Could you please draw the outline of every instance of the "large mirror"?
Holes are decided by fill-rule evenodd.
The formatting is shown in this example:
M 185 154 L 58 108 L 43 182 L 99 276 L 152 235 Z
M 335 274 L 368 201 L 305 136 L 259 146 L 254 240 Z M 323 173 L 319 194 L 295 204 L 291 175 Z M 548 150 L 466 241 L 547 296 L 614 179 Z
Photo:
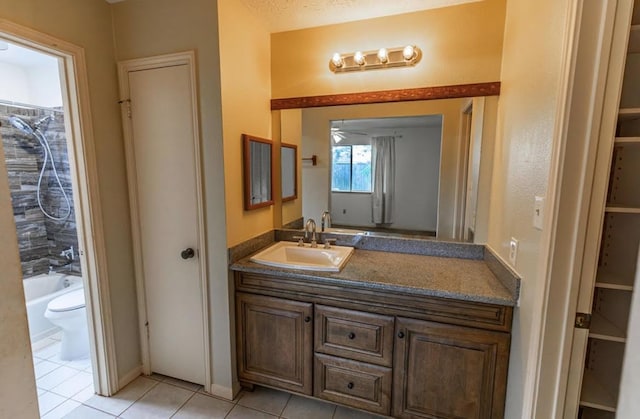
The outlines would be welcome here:
M 244 206 L 245 210 L 250 210 L 273 205 L 272 188 L 272 142 L 269 140 L 245 134 L 243 134 L 243 157 L 244 179 Z
M 482 243 L 486 241 L 497 102 L 497 96 L 377 104 L 323 107 L 281 112 L 282 123 L 286 125 L 288 118 L 301 118 L 301 155 L 318 155 L 317 166 L 302 164 L 302 182 L 299 194 L 302 200 L 302 218 L 319 220 L 325 211 L 329 211 L 334 231 L 361 231 Z M 283 226 L 294 221 L 283 217 Z

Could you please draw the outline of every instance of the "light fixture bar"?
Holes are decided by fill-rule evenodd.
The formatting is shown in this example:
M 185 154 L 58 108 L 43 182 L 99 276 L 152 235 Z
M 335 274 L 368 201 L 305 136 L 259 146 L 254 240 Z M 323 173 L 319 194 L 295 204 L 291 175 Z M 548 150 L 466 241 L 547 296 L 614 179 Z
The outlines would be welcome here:
M 367 70 L 400 67 L 412 66 L 419 62 L 422 56 L 421 50 L 417 46 L 409 45 L 404 47 L 390 48 L 382 48 L 378 50 L 368 51 L 359 51 L 352 53 L 345 54 L 335 53 L 329 61 L 329 67 L 331 71 L 335 73 Z

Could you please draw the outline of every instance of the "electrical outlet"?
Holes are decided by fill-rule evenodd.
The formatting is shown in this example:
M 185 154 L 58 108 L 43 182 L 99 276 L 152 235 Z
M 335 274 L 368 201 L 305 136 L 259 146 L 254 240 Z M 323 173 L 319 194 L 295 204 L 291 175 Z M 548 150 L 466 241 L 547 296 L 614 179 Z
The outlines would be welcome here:
M 543 229 L 544 213 L 544 197 L 539 196 L 535 196 L 534 208 L 533 223 L 534 228 L 541 230 Z
M 509 249 L 509 259 L 513 267 L 515 267 L 517 258 L 518 250 L 518 240 L 512 237 L 510 242 Z

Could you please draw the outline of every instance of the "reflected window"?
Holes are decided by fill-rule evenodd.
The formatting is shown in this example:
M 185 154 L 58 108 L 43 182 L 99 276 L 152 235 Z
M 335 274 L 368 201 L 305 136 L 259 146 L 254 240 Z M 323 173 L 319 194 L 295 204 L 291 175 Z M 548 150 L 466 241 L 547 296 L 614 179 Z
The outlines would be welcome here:
M 332 146 L 332 192 L 371 192 L 372 186 L 371 145 L 344 145 L 342 146 Z

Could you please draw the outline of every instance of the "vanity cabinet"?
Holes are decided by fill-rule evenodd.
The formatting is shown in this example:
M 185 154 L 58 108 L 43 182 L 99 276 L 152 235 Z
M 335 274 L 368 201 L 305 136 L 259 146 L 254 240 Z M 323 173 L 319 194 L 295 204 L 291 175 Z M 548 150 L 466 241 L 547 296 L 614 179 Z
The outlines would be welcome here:
M 512 307 L 389 292 L 382 290 L 353 288 L 269 275 L 236 272 L 236 288 L 238 375 L 242 384 L 260 384 L 307 395 L 379 414 L 401 418 L 503 418 L 512 313 Z
M 504 333 L 485 331 L 470 328 L 404 318 L 397 318 L 395 351 L 393 401 L 393 416 L 399 418 L 503 418 L 503 409 L 509 351 L 509 335 Z
M 312 322 L 313 308 L 311 303 L 294 301 L 258 295 L 238 293 L 236 299 L 238 334 L 238 373 L 241 380 L 268 385 L 308 395 L 312 395 Z

